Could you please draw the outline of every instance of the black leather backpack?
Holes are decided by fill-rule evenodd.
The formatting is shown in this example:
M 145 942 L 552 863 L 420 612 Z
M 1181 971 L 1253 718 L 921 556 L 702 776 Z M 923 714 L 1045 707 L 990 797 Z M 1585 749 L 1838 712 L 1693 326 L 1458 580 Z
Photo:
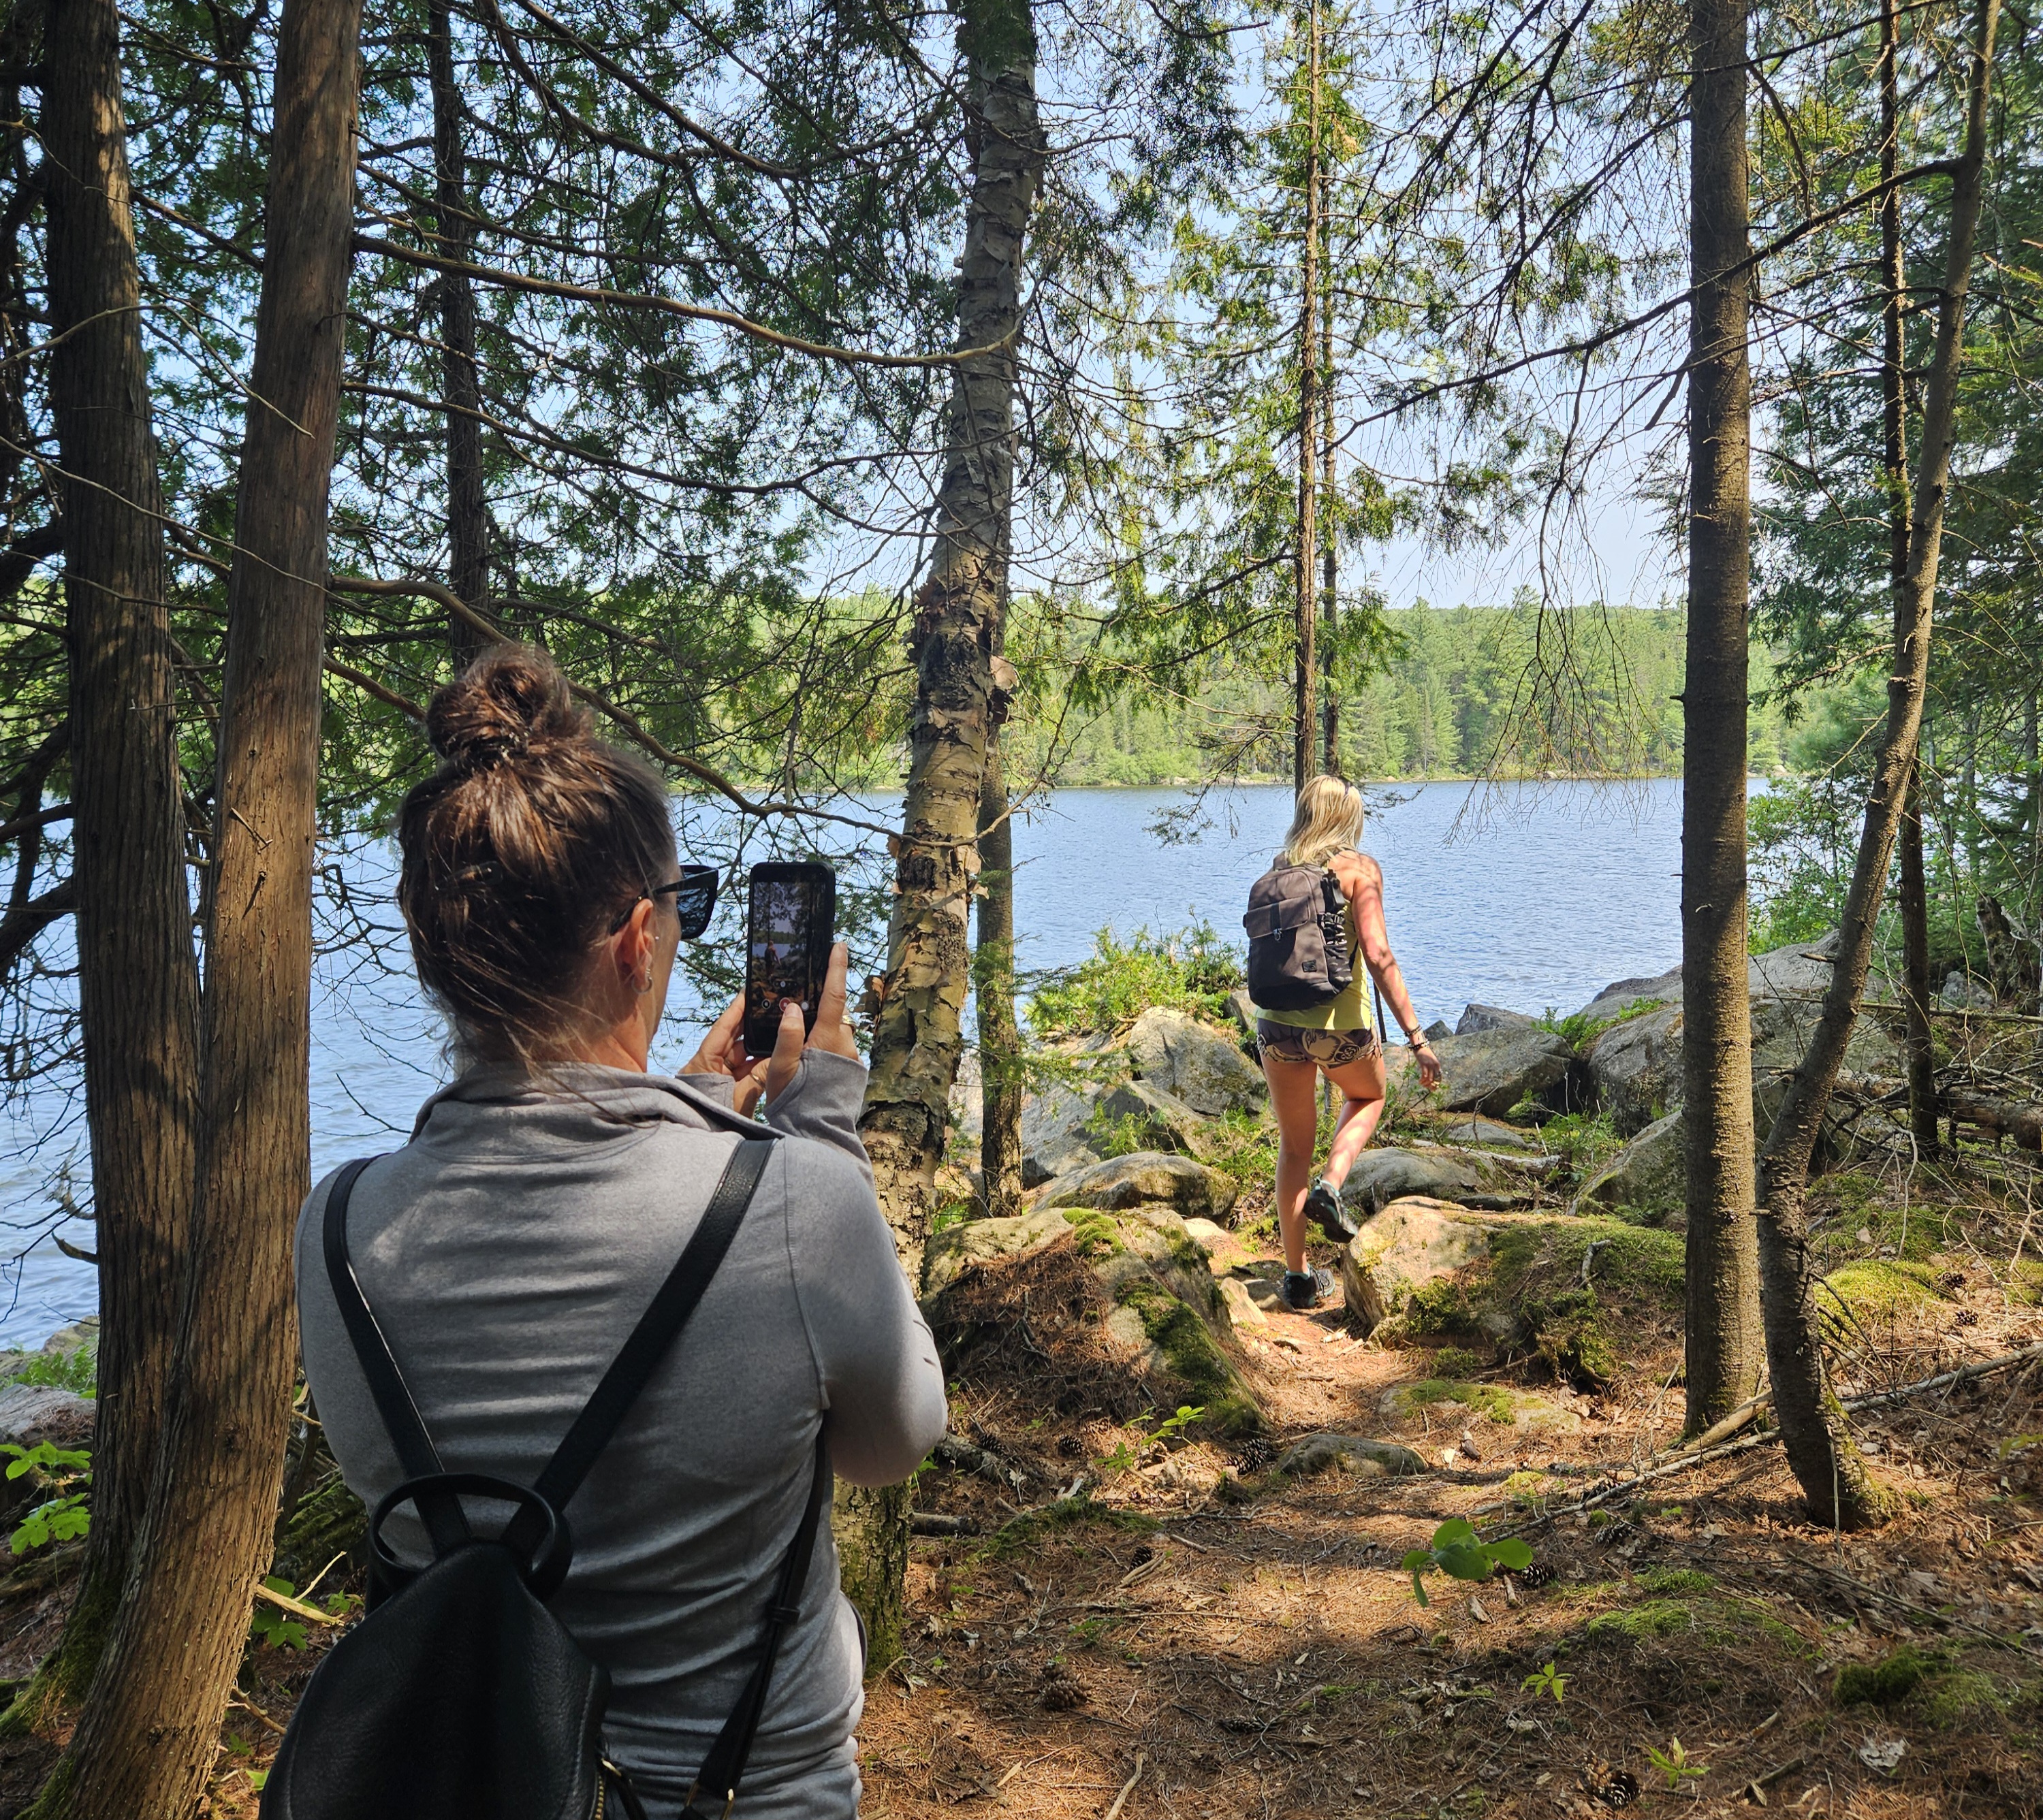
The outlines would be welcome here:
M 610 1680 L 546 1607 L 565 1577 L 574 1547 L 566 1509 L 577 1489 L 701 1298 L 740 1225 L 771 1149 L 771 1140 L 742 1141 L 725 1170 L 696 1233 L 534 1485 L 444 1469 L 349 1262 L 346 1230 L 347 1203 L 367 1159 L 347 1164 L 335 1178 L 324 1216 L 324 1250 L 329 1278 L 364 1374 L 405 1476 L 371 1514 L 370 1612 L 324 1658 L 299 1703 L 263 1790 L 261 1820 L 646 1820 L 627 1776 L 604 1756 L 601 1730 Z M 831 1479 L 819 1438 L 809 1500 L 763 1618 L 759 1658 L 737 1705 L 697 1774 L 683 1820 L 700 1820 L 698 1793 L 718 1815 L 729 1813 L 762 1714 L 781 1634 L 795 1619 Z M 435 1559 L 422 1569 L 408 1569 L 383 1542 L 382 1525 L 404 1503 L 415 1504 L 431 1539 Z M 471 1532 L 463 1497 L 516 1508 L 500 1535 L 481 1538 Z
M 1262 1010 L 1286 1011 L 1309 1010 L 1329 1003 L 1352 983 L 1354 959 L 1340 881 L 1331 870 L 1320 867 L 1291 865 L 1281 860 L 1253 883 L 1243 923 L 1248 937 L 1248 990 L 1251 1002 Z

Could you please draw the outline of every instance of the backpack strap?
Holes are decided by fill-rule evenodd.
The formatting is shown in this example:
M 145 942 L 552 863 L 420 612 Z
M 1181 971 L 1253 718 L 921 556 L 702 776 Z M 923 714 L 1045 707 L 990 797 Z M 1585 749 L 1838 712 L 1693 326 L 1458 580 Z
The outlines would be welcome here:
M 328 1193 L 323 1224 L 323 1247 L 328 1280 L 363 1376 L 407 1481 L 433 1481 L 444 1473 L 444 1467 L 358 1282 L 350 1258 L 346 1226 L 351 1194 L 361 1174 L 377 1157 L 351 1160 L 339 1171 Z M 422 1485 L 414 1500 L 438 1557 L 471 1540 L 471 1533 L 458 1497 L 450 1491 Z
M 773 1138 L 764 1135 L 739 1143 L 733 1151 L 694 1234 L 531 1489 L 555 1513 L 562 1513 L 706 1292 L 738 1231 L 772 1154 Z M 523 1556 L 540 1541 L 544 1519 L 535 1508 L 523 1508 L 504 1531 L 502 1541 Z
M 784 1631 L 800 1615 L 800 1600 L 815 1550 L 823 1512 L 830 1502 L 833 1482 L 825 1435 L 819 1430 L 809 1497 L 797 1531 L 783 1563 L 763 1627 L 761 1655 L 736 1705 L 710 1750 L 689 1791 L 680 1820 L 723 1820 L 730 1812 L 765 1710 L 773 1665 Z M 707 1795 L 712 1813 L 707 1814 L 696 1805 L 698 1795 Z

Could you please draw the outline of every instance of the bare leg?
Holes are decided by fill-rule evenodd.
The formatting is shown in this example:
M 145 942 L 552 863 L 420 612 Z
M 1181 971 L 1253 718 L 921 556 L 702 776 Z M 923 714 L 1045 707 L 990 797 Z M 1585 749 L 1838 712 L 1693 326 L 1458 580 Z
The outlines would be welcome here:
M 1319 1070 L 1311 1063 L 1285 1061 L 1266 1054 L 1263 1064 L 1279 1136 L 1275 1189 L 1281 1239 L 1287 1269 L 1295 1272 L 1305 1270 L 1305 1221 L 1303 1203 L 1310 1183 L 1316 1148 L 1317 1123 L 1315 1101 Z
M 1343 1182 L 1362 1151 L 1370 1144 L 1384 1111 L 1387 1090 L 1384 1061 L 1380 1056 L 1369 1056 L 1327 1071 L 1329 1078 L 1344 1095 L 1324 1176 L 1337 1186 Z

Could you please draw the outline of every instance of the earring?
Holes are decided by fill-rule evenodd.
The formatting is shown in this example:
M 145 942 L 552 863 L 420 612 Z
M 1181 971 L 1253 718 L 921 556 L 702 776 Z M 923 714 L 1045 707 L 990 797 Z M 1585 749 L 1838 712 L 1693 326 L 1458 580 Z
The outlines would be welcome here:
M 634 979 L 634 983 L 636 991 L 642 995 L 650 993 L 652 989 L 653 983 L 651 971 L 648 967 L 642 976 Z

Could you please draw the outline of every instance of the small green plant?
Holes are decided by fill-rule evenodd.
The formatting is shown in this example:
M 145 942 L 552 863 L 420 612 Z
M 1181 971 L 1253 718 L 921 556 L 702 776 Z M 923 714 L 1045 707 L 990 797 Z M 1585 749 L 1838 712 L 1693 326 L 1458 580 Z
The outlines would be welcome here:
M 12 1376 L 13 1382 L 59 1389 L 86 1398 L 96 1397 L 97 1350 L 81 1346 L 69 1351 L 34 1353 Z
M 1469 1523 L 1455 1518 L 1439 1526 L 1428 1546 L 1409 1551 L 1403 1558 L 1401 1569 L 1411 1575 L 1415 1596 L 1422 1607 L 1431 1604 L 1423 1580 L 1427 1572 L 1437 1569 L 1457 1579 L 1477 1582 L 1489 1578 L 1498 1568 L 1516 1572 L 1531 1565 L 1531 1548 L 1522 1540 L 1510 1537 L 1494 1543 L 1482 1543 Z
M 1204 1406 L 1179 1405 L 1173 1415 L 1163 1420 L 1155 1429 L 1152 1439 L 1166 1443 L 1184 1434 L 1190 1426 L 1202 1419 L 1206 1412 Z M 1145 1413 L 1135 1418 L 1135 1426 L 1141 1428 L 1155 1418 L 1152 1414 Z
M 1550 1661 L 1541 1668 L 1526 1676 L 1521 1684 L 1523 1690 L 1538 1695 L 1550 1693 L 1557 1703 L 1561 1703 L 1568 1677 L 1559 1674 L 1555 1663 Z
M 1571 1180 L 1583 1181 L 1622 1145 L 1609 1113 L 1562 1113 L 1547 1120 L 1540 1129 L 1542 1140 L 1561 1159 L 1561 1168 Z
M 53 1542 L 67 1542 L 85 1535 L 90 1527 L 87 1490 L 91 1478 L 90 1452 L 83 1449 L 63 1449 L 46 1441 L 29 1449 L 12 1443 L 0 1444 L 0 1453 L 9 1456 L 5 1476 L 11 1481 L 35 1472 L 52 1496 L 30 1510 L 9 1539 L 11 1550 L 17 1557 Z
M 1590 1018 L 1583 1011 L 1562 1017 L 1550 1006 L 1537 1022 L 1541 1028 L 1561 1036 L 1571 1047 L 1579 1049 L 1608 1028 L 1661 1010 L 1661 1001 L 1638 996 L 1608 1017 Z
M 1132 1469 L 1136 1463 L 1136 1457 L 1128 1440 L 1124 1436 L 1110 1453 L 1094 1458 L 1092 1463 L 1102 1474 L 1116 1475 Z
M 259 1601 L 252 1609 L 250 1624 L 250 1638 L 255 1642 L 293 1650 L 304 1649 L 309 1639 L 305 1624 L 283 1610 Z M 272 1592 L 285 1597 L 295 1597 L 294 1583 L 279 1576 L 265 1576 L 261 1584 Z
M 1685 1780 L 1699 1780 L 1708 1772 L 1708 1765 L 1692 1761 L 1677 1738 L 1671 1738 L 1665 1753 L 1649 1745 L 1648 1755 L 1655 1768 L 1665 1776 L 1667 1787 L 1670 1791 L 1678 1788 Z

